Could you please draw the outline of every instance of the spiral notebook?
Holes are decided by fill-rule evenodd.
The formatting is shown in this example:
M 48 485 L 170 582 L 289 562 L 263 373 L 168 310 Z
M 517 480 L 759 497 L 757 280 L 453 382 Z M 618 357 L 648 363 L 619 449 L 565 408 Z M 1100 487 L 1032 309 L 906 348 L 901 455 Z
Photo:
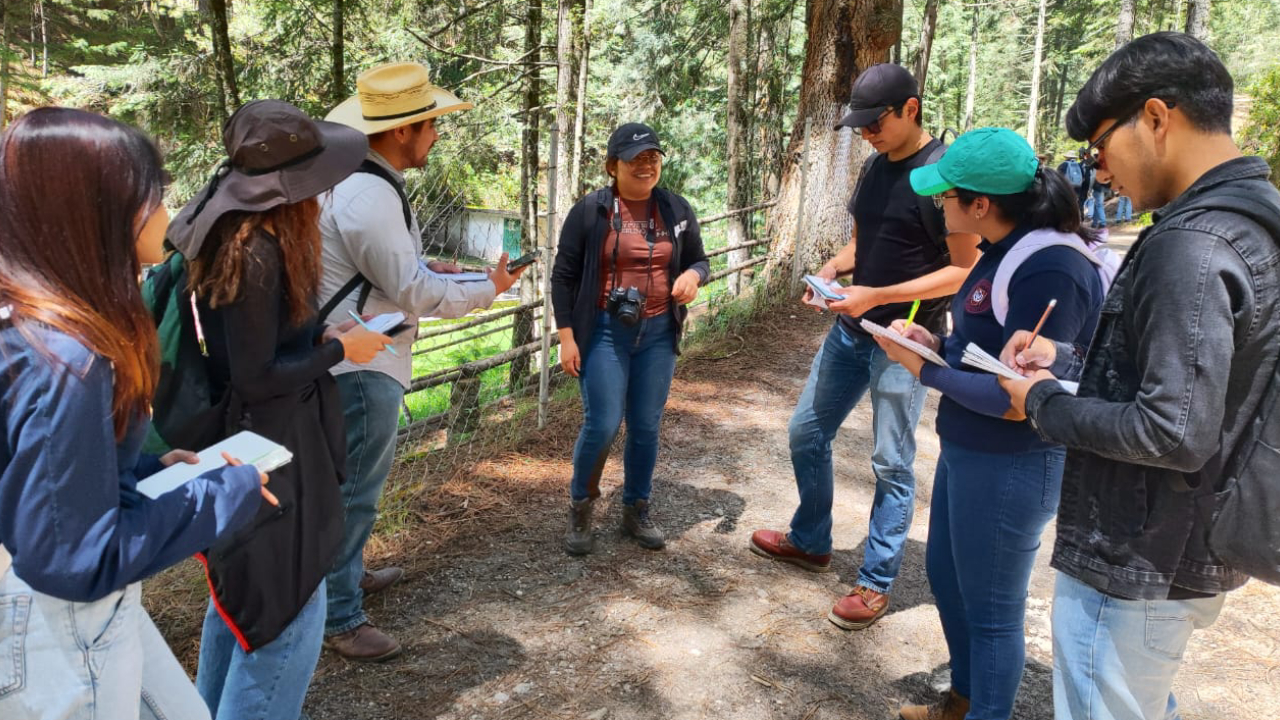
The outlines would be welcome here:
M 863 318 L 860 322 L 861 327 L 872 335 L 886 339 L 910 350 L 930 362 L 943 367 L 949 367 L 945 360 L 935 352 L 929 348 L 905 337 L 892 330 Z

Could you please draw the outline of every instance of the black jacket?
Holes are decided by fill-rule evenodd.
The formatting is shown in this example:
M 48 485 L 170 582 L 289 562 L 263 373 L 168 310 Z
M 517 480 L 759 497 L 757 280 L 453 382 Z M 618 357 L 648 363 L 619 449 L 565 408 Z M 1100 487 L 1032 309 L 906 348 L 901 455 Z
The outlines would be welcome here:
M 1038 382 L 1027 395 L 1027 414 L 1045 439 L 1068 446 L 1052 566 L 1106 594 L 1125 599 L 1158 599 L 1224 592 L 1244 584 L 1245 577 L 1222 564 L 1209 550 L 1207 537 L 1225 465 L 1256 412 L 1280 353 L 1280 288 L 1278 280 L 1280 225 L 1219 208 L 1223 196 L 1251 196 L 1280 212 L 1280 194 L 1267 182 L 1268 166 L 1259 158 L 1240 158 L 1215 167 L 1159 213 L 1130 250 L 1104 302 L 1099 324 L 1084 362 L 1078 397 L 1066 394 L 1056 382 Z
M 613 202 L 613 192 L 609 187 L 587 194 L 572 207 L 564 220 L 552 273 L 552 299 L 557 327 L 572 328 L 584 361 L 599 310 L 598 303 L 603 284 L 600 273 L 602 252 L 610 229 L 609 218 Z M 709 275 L 709 267 L 695 214 L 684 197 L 657 187 L 653 192 L 664 224 L 674 245 L 669 275 L 671 283 L 683 272 L 692 269 L 699 273 L 701 285 Z M 675 338 L 677 351 L 687 308 L 674 302 L 670 304 L 676 329 Z
M 300 327 L 289 322 L 280 248 L 272 237 L 260 231 L 250 242 L 241 296 L 236 302 L 213 310 L 202 303 L 200 309 L 210 357 L 209 370 L 215 385 L 229 386 L 235 394 L 237 410 L 233 425 L 253 431 L 290 449 L 293 461 L 270 474 L 268 488 L 280 500 L 279 508 L 263 502 L 256 516 L 245 528 L 223 539 L 202 555 L 218 611 L 247 653 L 272 641 L 293 621 L 331 567 L 344 532 L 344 514 L 339 490 L 346 454 L 342 409 L 335 382 L 328 370 L 343 359 L 343 348 L 337 339 L 317 345 L 321 330 L 314 316 Z

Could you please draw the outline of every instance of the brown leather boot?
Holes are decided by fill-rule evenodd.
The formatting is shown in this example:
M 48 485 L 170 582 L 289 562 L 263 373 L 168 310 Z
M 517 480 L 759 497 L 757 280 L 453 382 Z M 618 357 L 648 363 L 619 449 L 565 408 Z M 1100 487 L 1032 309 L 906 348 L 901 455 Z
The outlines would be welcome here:
M 593 498 L 589 497 L 578 501 L 571 501 L 569 512 L 569 524 L 564 540 L 564 546 L 568 554 L 576 556 L 586 555 L 593 551 L 594 545 L 592 530 L 592 514 Z
M 372 595 L 384 590 L 402 579 L 404 572 L 402 568 L 396 567 L 389 567 L 371 571 L 365 570 L 359 585 L 365 596 Z
M 887 610 L 889 603 L 889 596 L 863 586 L 856 586 L 852 592 L 837 603 L 830 612 L 828 618 L 832 623 L 844 630 L 859 630 L 864 629 L 875 623 Z
M 401 645 L 393 638 L 379 630 L 369 621 L 352 630 L 325 638 L 324 646 L 348 660 L 360 662 L 382 662 L 398 656 L 402 650 Z
M 808 554 L 791 544 L 785 532 L 763 529 L 753 532 L 750 541 L 750 548 L 753 553 L 763 557 L 795 565 L 811 572 L 820 573 L 830 572 L 830 554 Z
M 910 705 L 901 707 L 899 713 L 901 720 L 963 720 L 969 711 L 970 703 L 968 699 L 961 696 L 953 690 L 949 689 L 937 702 L 929 705 Z

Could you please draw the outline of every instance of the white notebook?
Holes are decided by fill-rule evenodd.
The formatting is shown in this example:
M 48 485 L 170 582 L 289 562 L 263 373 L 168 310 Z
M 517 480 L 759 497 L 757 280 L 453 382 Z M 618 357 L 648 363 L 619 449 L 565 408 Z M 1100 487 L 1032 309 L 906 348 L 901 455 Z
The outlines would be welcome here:
M 935 352 L 929 348 L 905 337 L 892 330 L 879 325 L 866 319 L 861 319 L 860 324 L 863 329 L 875 336 L 885 338 L 914 352 L 930 362 L 943 367 L 949 367 L 945 360 Z
M 250 431 L 242 431 L 198 453 L 199 461 L 196 465 L 179 462 L 139 482 L 137 488 L 139 492 L 154 499 L 209 471 L 228 465 L 221 455 L 224 451 L 247 465 L 253 465 L 261 472 L 270 472 L 289 463 L 294 456 L 287 448 Z
M 365 323 L 369 329 L 379 333 L 384 333 L 401 324 L 405 321 L 406 317 L 403 312 L 391 312 L 378 315 L 372 318 Z

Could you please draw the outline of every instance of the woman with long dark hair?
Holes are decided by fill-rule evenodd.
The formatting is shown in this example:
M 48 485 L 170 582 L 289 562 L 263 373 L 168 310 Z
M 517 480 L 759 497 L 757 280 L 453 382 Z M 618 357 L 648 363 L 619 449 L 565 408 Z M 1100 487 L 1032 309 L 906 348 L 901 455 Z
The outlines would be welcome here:
M 1063 447 L 1044 442 L 1024 420 L 1017 419 L 995 375 L 971 369 L 961 361 L 971 343 L 996 358 L 1014 332 L 1038 327 L 1048 336 L 1088 344 L 1098 320 L 1104 293 L 1115 268 L 1082 224 L 1074 193 L 1060 173 L 1040 168 L 1033 150 L 1022 137 L 1007 129 L 983 128 L 961 135 L 938 163 L 913 170 L 910 180 L 917 193 L 932 196 L 943 209 L 949 231 L 980 234 L 982 254 L 952 302 L 953 333 L 943 338 L 898 319 L 893 329 L 943 355 L 949 367 L 941 367 L 890 341 L 879 340 L 888 355 L 942 394 L 936 423 L 942 447 L 934 480 L 926 558 L 927 572 L 950 652 L 951 688 L 937 704 L 908 706 L 899 711 L 905 720 L 1009 719 L 1026 659 L 1023 626 L 1028 585 L 1042 530 L 1056 512 L 1065 454 Z
M 156 332 L 138 289 L 139 262 L 158 262 L 168 216 L 161 204 L 165 175 L 156 146 L 139 131 L 95 114 L 64 108 L 40 108 L 18 119 L 0 139 L 0 450 L 0 682 L 0 716 L 8 720 L 43 718 L 209 718 L 207 709 L 140 603 L 141 580 L 207 547 L 249 521 L 260 506 L 262 476 L 250 466 L 227 466 L 152 499 L 138 492 L 138 481 L 177 461 L 194 461 L 192 453 L 177 450 L 159 458 L 142 455 L 152 393 L 159 373 Z
M 661 418 L 673 376 L 685 310 L 710 272 L 696 218 L 686 199 L 658 187 L 664 157 L 655 131 L 643 124 L 629 123 L 616 128 L 608 143 L 606 170 L 614 181 L 612 186 L 589 194 L 573 206 L 564 222 L 552 275 L 552 297 L 560 339 L 560 362 L 566 372 L 580 380 L 585 418 L 574 452 L 566 551 L 578 556 L 592 551 L 591 514 L 610 447 L 625 416 L 628 431 L 625 446 L 622 531 L 647 549 L 662 549 L 666 539 L 650 517 L 649 503 Z
M 214 546 L 203 556 L 213 594 L 203 626 L 197 685 L 216 720 L 297 719 L 321 649 L 325 611 L 324 581 L 342 537 L 344 515 L 338 490 L 346 454 L 340 402 L 330 368 L 345 358 L 361 364 L 370 361 L 391 339 L 348 323 L 325 329 L 317 320 L 317 293 L 320 277 L 319 195 L 356 170 L 368 150 L 364 134 L 344 126 L 315 121 L 288 103 L 264 99 L 246 104 L 229 119 L 223 131 L 228 158 L 207 187 L 175 217 L 168 240 L 187 258 L 190 283 L 208 350 L 208 365 L 216 396 L 229 391 L 230 426 L 248 428 L 290 449 L 293 461 L 272 473 L 272 487 L 280 504 L 262 509 L 246 529 Z

